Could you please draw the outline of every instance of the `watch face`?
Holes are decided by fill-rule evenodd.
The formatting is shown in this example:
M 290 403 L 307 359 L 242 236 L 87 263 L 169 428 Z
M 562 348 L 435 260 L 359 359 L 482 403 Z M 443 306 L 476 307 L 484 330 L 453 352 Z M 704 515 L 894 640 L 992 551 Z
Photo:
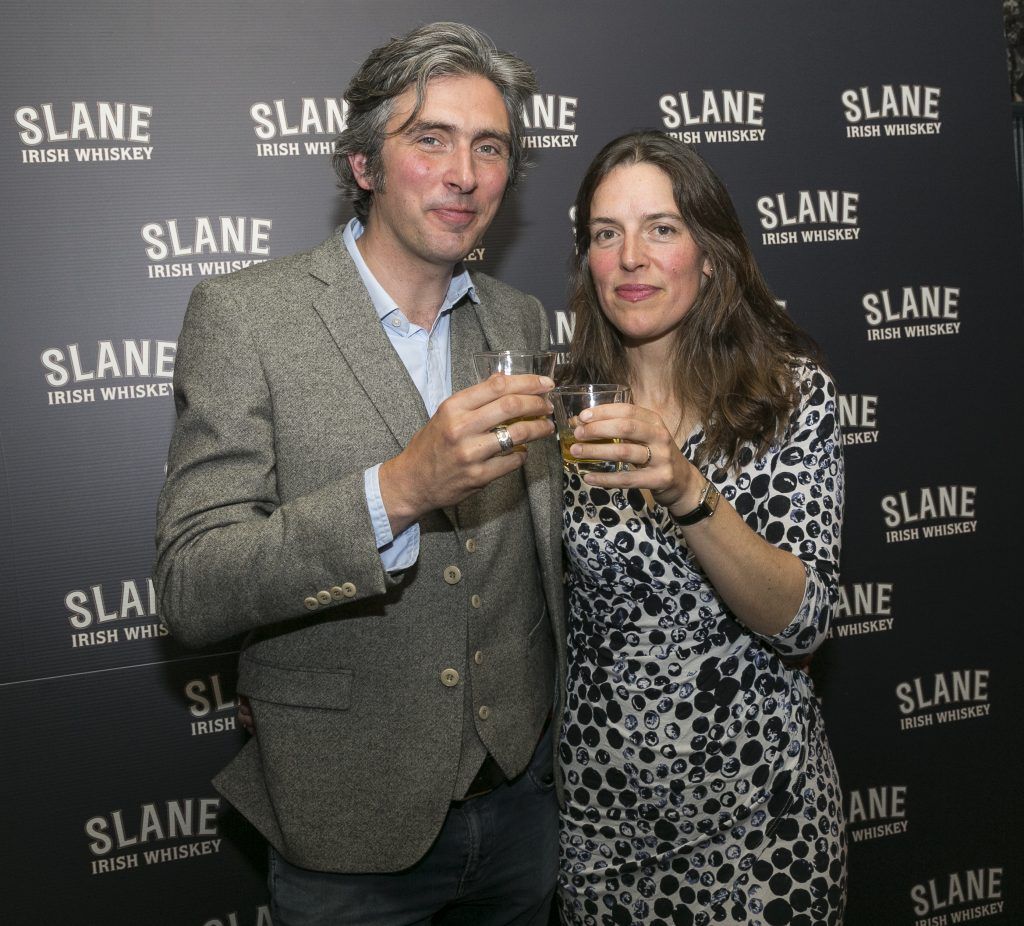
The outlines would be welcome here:
M 699 522 L 710 516 L 714 513 L 720 497 L 720 493 L 711 482 L 707 479 L 696 508 L 686 514 L 675 519 L 678 524 L 685 526 L 689 526 Z

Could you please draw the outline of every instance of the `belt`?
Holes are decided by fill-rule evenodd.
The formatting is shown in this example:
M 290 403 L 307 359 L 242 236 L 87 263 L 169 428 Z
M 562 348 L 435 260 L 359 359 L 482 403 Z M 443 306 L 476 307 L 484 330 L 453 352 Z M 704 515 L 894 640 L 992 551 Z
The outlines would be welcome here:
M 469 786 L 465 795 L 462 799 L 452 801 L 451 805 L 457 807 L 468 801 L 488 794 L 509 780 L 492 755 L 488 752 L 480 768 Z M 538 739 L 538 744 L 547 733 L 550 719 L 550 713 L 545 721 Z
M 466 794 L 462 801 L 452 802 L 458 804 L 485 795 L 506 782 L 507 778 L 492 755 L 488 753 L 476 775 L 470 784 Z

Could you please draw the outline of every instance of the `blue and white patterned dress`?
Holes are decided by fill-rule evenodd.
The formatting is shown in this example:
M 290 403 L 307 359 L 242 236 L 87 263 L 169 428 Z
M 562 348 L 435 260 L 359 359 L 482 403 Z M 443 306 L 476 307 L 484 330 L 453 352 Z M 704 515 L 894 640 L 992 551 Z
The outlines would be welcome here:
M 750 526 L 769 542 L 800 557 L 808 575 L 799 614 L 781 634 L 765 638 L 742 625 L 719 598 L 665 508 L 649 508 L 640 491 L 606 491 L 586 486 L 575 472 L 566 470 L 563 535 L 569 573 L 569 671 L 560 756 L 568 797 L 561 818 L 560 906 L 564 922 L 578 924 L 661 924 L 744 923 L 753 926 L 839 924 L 845 907 L 846 851 L 841 792 L 811 679 L 798 665 L 824 640 L 836 601 L 843 497 L 843 462 L 835 386 L 821 369 L 807 361 L 796 368 L 802 399 L 781 442 L 760 459 L 744 447 L 739 473 L 710 465 L 705 473 Z M 692 459 L 704 435 L 698 430 L 682 449 Z

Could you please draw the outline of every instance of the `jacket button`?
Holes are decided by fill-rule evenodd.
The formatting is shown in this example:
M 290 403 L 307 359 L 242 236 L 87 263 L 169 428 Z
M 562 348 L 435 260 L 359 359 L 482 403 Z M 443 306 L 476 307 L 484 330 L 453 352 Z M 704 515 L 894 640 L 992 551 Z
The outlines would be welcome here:
M 477 546 L 477 541 L 473 538 L 468 538 L 465 543 L 465 548 L 467 552 L 472 553 L 476 552 Z
M 470 603 L 473 608 L 480 608 L 482 603 L 481 597 L 477 594 L 471 595 Z
M 444 569 L 444 573 L 443 574 L 445 582 L 450 585 L 456 585 L 461 579 L 461 572 L 457 565 L 450 565 Z
M 331 593 L 325 590 L 317 592 L 316 599 L 321 604 L 326 605 L 331 603 L 332 599 Z
M 484 662 L 484 656 L 483 652 L 478 650 L 474 654 L 473 658 L 475 664 L 479 665 Z
M 330 588 L 330 593 L 333 600 L 338 601 L 342 600 L 345 597 L 342 588 L 339 586 L 334 586 Z
M 345 598 L 351 598 L 355 596 L 357 592 L 357 589 L 354 583 L 350 582 L 344 582 L 341 587 L 341 591 Z
M 448 687 L 454 687 L 459 683 L 460 677 L 458 671 L 453 668 L 446 668 L 441 673 L 440 677 L 442 684 Z
M 478 716 L 483 720 L 487 720 L 490 715 L 490 707 L 484 705 L 479 708 L 478 712 Z
M 319 607 L 319 603 L 316 597 L 309 596 L 304 599 L 304 604 L 306 608 L 310 610 L 314 610 Z

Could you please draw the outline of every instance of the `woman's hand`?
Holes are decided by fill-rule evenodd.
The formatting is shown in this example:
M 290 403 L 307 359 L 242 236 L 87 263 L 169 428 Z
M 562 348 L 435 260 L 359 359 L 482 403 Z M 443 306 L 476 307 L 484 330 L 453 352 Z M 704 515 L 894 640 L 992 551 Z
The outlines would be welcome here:
M 781 632 L 793 620 L 802 601 L 806 578 L 804 566 L 794 555 L 767 542 L 749 526 L 723 496 L 713 515 L 691 526 L 678 526 L 690 550 L 694 553 L 712 584 L 735 616 L 759 634 L 771 635 Z M 684 456 L 658 413 L 639 406 L 618 404 L 598 406 L 582 412 L 574 436 L 580 441 L 619 439 L 621 443 L 583 443 L 575 445 L 570 452 L 581 457 L 631 464 L 625 471 L 585 473 L 582 478 L 589 485 L 605 488 L 637 488 L 649 490 L 655 500 L 675 516 L 685 515 L 697 507 L 706 478 Z
M 584 480 L 587 484 L 605 488 L 635 488 L 648 489 L 656 501 L 675 515 L 683 515 L 697 506 L 705 478 L 681 452 L 673 435 L 657 412 L 640 406 L 627 404 L 599 405 L 584 411 L 579 416 L 581 423 L 573 432 L 578 443 L 569 451 L 576 456 L 630 464 L 630 469 L 608 473 L 585 473 Z M 581 443 L 615 438 L 619 443 Z

